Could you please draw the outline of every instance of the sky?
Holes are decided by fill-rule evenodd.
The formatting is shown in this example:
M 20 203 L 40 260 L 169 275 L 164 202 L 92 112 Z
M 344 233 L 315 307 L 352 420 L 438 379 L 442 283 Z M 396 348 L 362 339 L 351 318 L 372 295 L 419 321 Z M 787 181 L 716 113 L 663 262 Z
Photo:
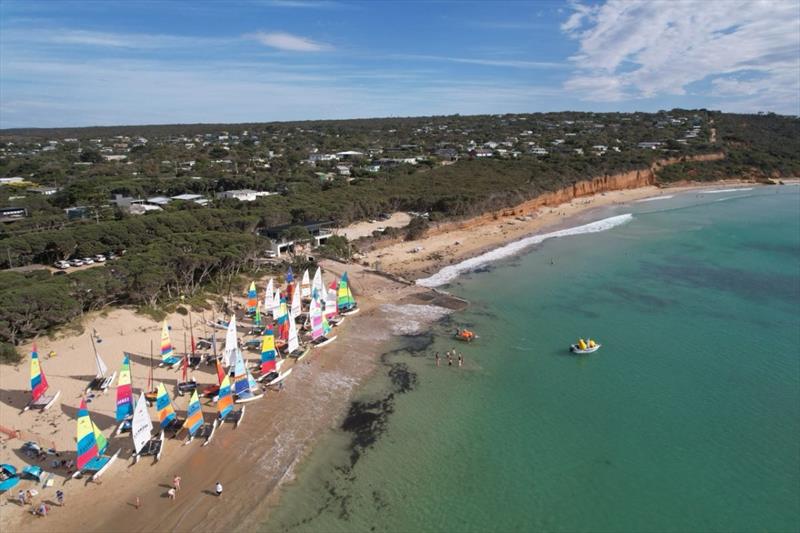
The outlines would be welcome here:
M 319 0 L 143 1 L 1 0 L 0 5 L 0 128 L 183 123 L 223 123 L 371 117 L 559 111 L 654 111 L 676 107 L 717 109 L 733 112 L 773 112 L 800 116 L 800 3 L 796 0 L 740 0 L 475 1 L 371 1 Z

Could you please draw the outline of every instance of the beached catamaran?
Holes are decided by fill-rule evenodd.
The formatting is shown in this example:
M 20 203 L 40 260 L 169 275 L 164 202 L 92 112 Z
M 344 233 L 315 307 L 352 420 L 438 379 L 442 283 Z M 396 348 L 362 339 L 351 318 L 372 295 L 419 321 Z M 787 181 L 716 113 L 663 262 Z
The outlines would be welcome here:
M 162 328 L 161 341 L 161 354 L 162 360 L 159 366 L 168 366 L 173 368 L 179 364 L 181 360 L 179 357 L 175 356 L 173 346 L 170 338 L 169 327 L 166 320 L 164 320 Z
M 284 372 L 279 372 L 284 360 L 276 362 L 276 353 L 274 337 L 272 329 L 268 328 L 265 332 L 262 339 L 260 375 L 257 381 L 262 382 L 266 381 L 267 386 L 276 385 L 282 381 L 292 372 L 291 368 Z
M 126 354 L 123 359 L 116 390 L 116 404 L 115 419 L 118 424 L 115 434 L 118 435 L 123 432 L 131 430 L 131 421 L 133 414 L 133 403 L 131 373 L 130 360 L 128 355 Z
M 163 430 L 170 430 L 177 432 L 182 425 L 178 419 L 170 398 L 168 393 L 163 383 L 159 383 L 156 401 L 156 407 L 159 415 L 160 425 Z
M 226 368 L 231 366 L 235 354 L 238 349 L 238 341 L 236 325 L 236 316 L 233 314 L 227 328 L 226 333 L 225 344 L 222 356 L 222 360 L 223 364 Z
M 337 305 L 339 313 L 345 316 L 355 314 L 359 311 L 350 287 L 347 273 L 344 272 L 339 282 L 337 297 Z
M 331 343 L 338 337 L 334 335 L 331 337 L 330 332 L 331 329 L 323 315 L 321 304 L 315 289 L 310 306 L 311 328 L 311 345 L 315 347 L 320 347 Z M 326 331 L 325 325 L 328 326 Z
M 236 403 L 246 403 L 263 397 L 263 393 L 244 362 L 241 351 L 237 350 L 235 357 L 234 370 L 234 391 Z
M 245 413 L 246 406 L 242 406 L 240 410 L 236 411 L 233 409 L 234 405 L 233 394 L 231 390 L 230 380 L 227 374 L 223 379 L 217 399 L 218 418 L 220 426 L 226 422 L 234 423 L 236 429 L 242 421 Z
M 159 461 L 164 448 L 164 430 L 160 428 L 159 437 L 152 437 L 153 424 L 149 414 L 147 403 L 144 394 L 140 394 L 134 410 L 133 417 L 131 434 L 134 447 L 134 452 L 133 456 L 134 464 L 138 463 L 139 459 L 144 456 L 151 456 L 155 457 L 155 462 Z
M 120 450 L 117 450 L 113 456 L 104 455 L 108 447 L 108 441 L 91 420 L 85 398 L 82 398 L 78 412 L 77 429 L 77 449 L 76 472 L 71 476 L 75 478 L 84 474 L 92 474 L 91 481 L 99 478 L 118 457 Z
M 96 331 L 90 336 L 95 359 L 96 370 L 97 370 L 95 378 L 88 384 L 85 390 L 87 393 L 91 390 L 106 392 L 116 376 L 116 371 L 109 376 L 107 376 L 108 368 L 100 356 L 96 346 Z
M 33 408 L 43 410 L 47 410 L 57 400 L 61 393 L 59 389 L 55 394 L 49 395 L 45 394 L 49 386 L 39 359 L 37 348 L 35 342 L 32 348 L 30 369 L 32 398 L 30 402 L 24 407 L 23 412 Z
M 205 438 L 204 446 L 210 442 L 216 429 L 217 422 L 215 419 L 212 424 L 205 424 L 201 406 L 196 389 L 190 398 L 188 406 L 187 417 L 183 427 L 187 429 L 189 433 L 189 437 L 184 443 L 184 445 L 191 443 L 194 438 Z
M 299 340 L 297 326 L 294 320 L 290 319 L 288 322 L 288 337 L 286 347 L 286 352 L 287 356 L 295 358 L 299 360 L 303 358 L 309 351 L 310 347 L 300 345 Z

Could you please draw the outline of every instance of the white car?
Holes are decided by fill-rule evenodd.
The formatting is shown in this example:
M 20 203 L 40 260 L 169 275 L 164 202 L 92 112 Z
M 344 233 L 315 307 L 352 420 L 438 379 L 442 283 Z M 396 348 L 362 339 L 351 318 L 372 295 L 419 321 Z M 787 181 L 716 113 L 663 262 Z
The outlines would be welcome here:
M 60 260 L 62 261 L 58 261 L 53 265 L 57 268 L 62 269 L 66 269 L 70 267 L 70 263 L 66 261 Z
M 83 263 L 87 265 L 95 263 L 94 262 L 94 260 L 92 258 L 88 257 L 82 259 Z
M 94 258 L 95 262 L 101 263 L 106 261 L 106 257 L 105 256 L 101 254 L 97 254 Z
M 70 261 L 70 265 L 74 267 L 84 266 L 83 265 L 83 261 L 79 259 L 73 259 Z

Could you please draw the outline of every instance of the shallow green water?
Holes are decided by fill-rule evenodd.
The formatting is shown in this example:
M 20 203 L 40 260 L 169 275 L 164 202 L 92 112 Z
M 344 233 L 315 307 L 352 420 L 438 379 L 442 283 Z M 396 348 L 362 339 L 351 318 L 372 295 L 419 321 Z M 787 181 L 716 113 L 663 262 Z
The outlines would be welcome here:
M 262 527 L 266 531 L 792 531 L 800 530 L 800 197 L 797 187 L 702 195 L 686 194 L 671 199 L 619 207 L 594 218 L 633 212 L 632 222 L 601 233 L 549 240 L 522 255 L 494 263 L 487 271 L 467 274 L 445 288 L 470 300 L 473 306 L 434 328 L 434 334 L 408 339 L 406 349 L 385 355 L 386 368 L 368 384 L 341 430 L 325 437 Z M 471 325 L 482 337 L 473 345 L 457 345 L 467 358 L 465 368 L 434 367 L 431 354 L 455 346 L 448 336 L 456 325 Z M 580 335 L 594 337 L 605 345 L 597 354 L 578 359 L 564 349 Z

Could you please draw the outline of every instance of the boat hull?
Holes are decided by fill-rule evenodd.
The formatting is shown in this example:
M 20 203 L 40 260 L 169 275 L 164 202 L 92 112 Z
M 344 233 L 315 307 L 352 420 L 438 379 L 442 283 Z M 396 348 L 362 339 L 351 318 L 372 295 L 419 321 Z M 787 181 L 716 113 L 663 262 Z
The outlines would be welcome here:
M 584 349 L 579 349 L 578 345 L 572 344 L 574 345 L 570 345 L 570 352 L 579 355 L 591 354 L 599 350 L 602 345 L 598 344 L 592 347 Z

